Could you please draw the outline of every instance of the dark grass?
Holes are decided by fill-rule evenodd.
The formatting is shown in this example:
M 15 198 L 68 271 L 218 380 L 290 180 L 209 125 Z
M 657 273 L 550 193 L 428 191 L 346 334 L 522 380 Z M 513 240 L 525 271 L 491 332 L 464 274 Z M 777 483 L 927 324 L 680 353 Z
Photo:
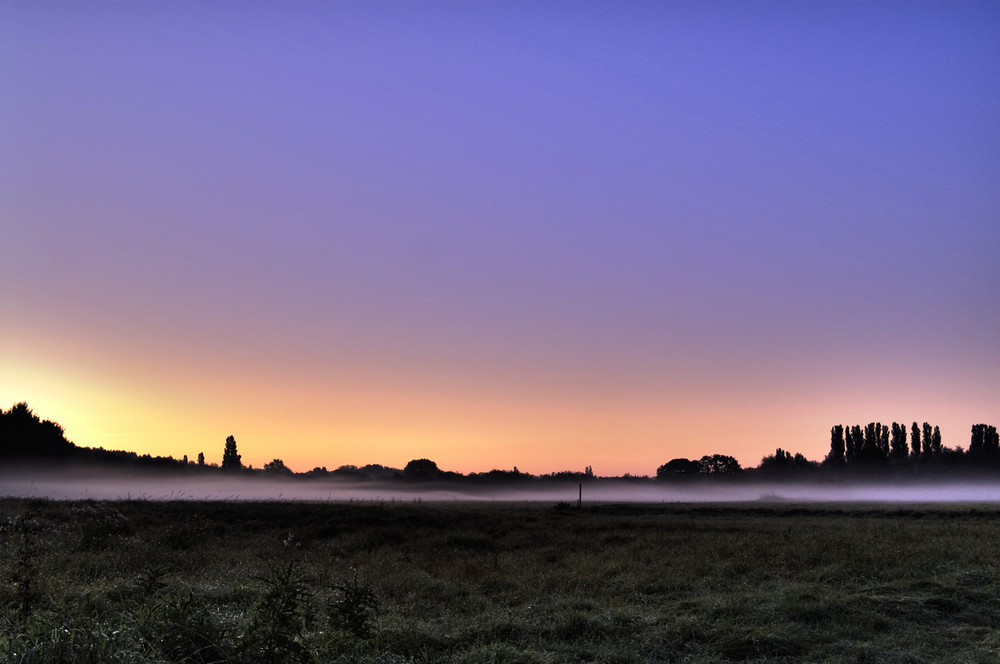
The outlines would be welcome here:
M 686 662 L 991 662 L 1000 648 L 1000 507 L 985 505 L 606 504 L 568 510 L 548 504 L 468 503 L 65 502 L 0 500 L 2 561 L 0 565 L 0 662 Z

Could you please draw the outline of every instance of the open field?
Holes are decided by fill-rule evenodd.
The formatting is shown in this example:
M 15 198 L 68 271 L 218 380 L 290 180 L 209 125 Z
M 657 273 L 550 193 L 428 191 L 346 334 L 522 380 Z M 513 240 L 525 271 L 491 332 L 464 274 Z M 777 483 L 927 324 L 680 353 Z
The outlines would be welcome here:
M 549 503 L 302 502 L 76 502 L 0 499 L 0 662 L 578 662 L 882 662 L 995 661 L 1000 642 L 1000 505 L 733 504 L 611 504 L 574 507 Z

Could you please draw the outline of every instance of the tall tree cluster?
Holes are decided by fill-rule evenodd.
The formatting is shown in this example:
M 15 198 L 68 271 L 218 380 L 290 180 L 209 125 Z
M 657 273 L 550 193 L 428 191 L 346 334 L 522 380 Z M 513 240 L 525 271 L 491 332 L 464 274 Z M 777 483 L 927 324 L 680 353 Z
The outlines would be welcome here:
M 992 465 L 1000 464 L 1000 437 L 995 426 L 983 424 L 972 425 L 972 433 L 968 455 L 978 461 Z
M 928 459 L 940 456 L 943 452 L 940 428 L 925 422 L 921 425 L 916 422 L 912 423 L 910 444 L 907 440 L 907 425 L 895 422 L 888 426 L 878 422 L 871 422 L 863 427 L 859 425 L 847 426 L 837 424 L 832 427 L 830 451 L 824 461 L 824 465 L 831 466 L 860 463 L 880 463 L 888 461 L 899 463 L 909 459 L 913 460 Z

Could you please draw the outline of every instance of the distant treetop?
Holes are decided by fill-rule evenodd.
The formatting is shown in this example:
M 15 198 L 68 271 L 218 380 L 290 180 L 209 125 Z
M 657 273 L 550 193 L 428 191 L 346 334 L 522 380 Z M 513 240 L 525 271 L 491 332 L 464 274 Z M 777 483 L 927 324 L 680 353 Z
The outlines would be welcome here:
M 404 477 L 411 479 L 434 479 L 439 478 L 442 474 L 436 463 L 428 459 L 415 459 L 407 463 L 403 470 Z

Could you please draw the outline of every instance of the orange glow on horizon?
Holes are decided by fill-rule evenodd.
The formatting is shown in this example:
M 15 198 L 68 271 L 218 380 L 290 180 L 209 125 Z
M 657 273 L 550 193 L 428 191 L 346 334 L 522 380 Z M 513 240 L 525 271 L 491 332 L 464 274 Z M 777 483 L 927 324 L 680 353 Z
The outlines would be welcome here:
M 836 382 L 804 387 L 795 383 L 763 395 L 743 381 L 686 385 L 686 389 L 640 377 L 641 389 L 628 389 L 628 384 L 560 383 L 550 377 L 477 385 L 461 374 L 416 382 L 400 376 L 314 370 L 302 375 L 297 367 L 272 367 L 260 375 L 254 368 L 209 366 L 199 373 L 191 365 L 165 358 L 138 366 L 73 359 L 73 345 L 43 357 L 25 341 L 17 356 L 7 351 L 0 369 L 0 408 L 25 400 L 40 417 L 60 422 L 75 444 L 194 460 L 201 451 L 209 463 L 219 463 L 226 435 L 235 435 L 244 464 L 259 467 L 277 457 L 295 471 L 375 463 L 400 469 L 412 458 L 431 458 L 443 469 L 465 474 L 517 467 L 523 472 L 541 474 L 592 467 L 599 476 L 654 475 L 658 466 L 673 458 L 720 453 L 734 456 L 748 468 L 779 447 L 820 461 L 828 450 L 830 426 L 910 418 L 942 424 L 946 445 L 967 445 L 968 430 L 982 404 L 970 404 L 946 414 L 936 396 L 895 390 L 854 394 Z

